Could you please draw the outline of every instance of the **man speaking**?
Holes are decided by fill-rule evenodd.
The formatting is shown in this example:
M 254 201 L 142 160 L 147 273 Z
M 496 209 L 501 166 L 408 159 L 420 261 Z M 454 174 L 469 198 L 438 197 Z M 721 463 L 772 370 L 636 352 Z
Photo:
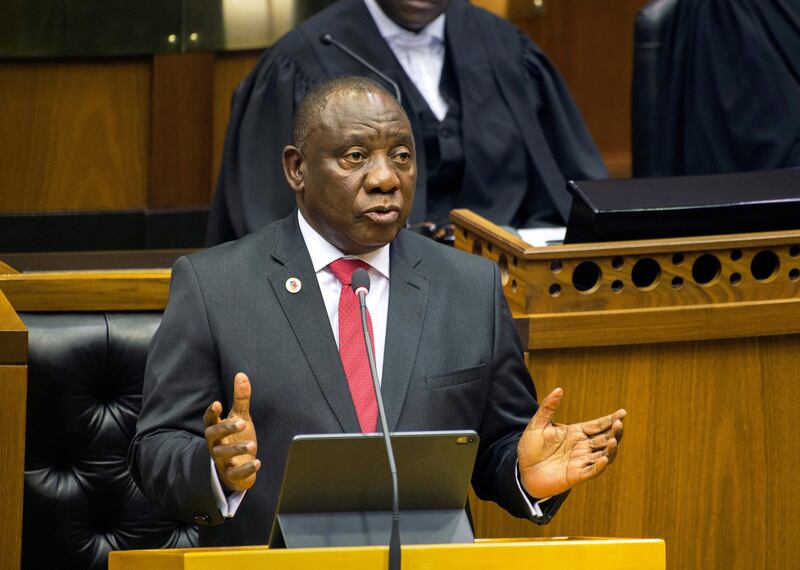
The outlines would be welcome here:
M 372 284 L 367 301 L 371 334 L 390 431 L 474 429 L 481 438 L 471 483 L 479 497 L 497 502 L 513 515 L 546 523 L 572 486 L 600 474 L 616 456 L 625 410 L 572 426 L 551 421 L 564 393 L 557 388 L 537 405 L 534 387 L 523 361 L 522 349 L 502 292 L 497 267 L 491 262 L 438 244 L 403 228 L 411 208 L 416 180 L 415 145 L 407 114 L 383 88 L 366 78 L 345 78 L 317 86 L 302 100 L 295 118 L 294 145 L 283 149 L 284 174 L 296 198 L 297 212 L 240 240 L 181 258 L 174 267 L 169 302 L 152 344 L 145 377 L 142 410 L 129 454 L 130 469 L 145 495 L 170 515 L 199 524 L 201 545 L 264 544 L 268 537 L 291 437 L 299 433 L 376 432 L 376 406 L 362 339 L 355 343 L 351 310 L 349 279 L 356 267 L 367 268 Z

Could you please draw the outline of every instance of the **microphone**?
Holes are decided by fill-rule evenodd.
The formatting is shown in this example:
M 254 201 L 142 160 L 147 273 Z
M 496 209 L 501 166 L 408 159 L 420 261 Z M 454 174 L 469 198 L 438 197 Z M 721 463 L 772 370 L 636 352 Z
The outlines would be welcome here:
M 338 41 L 329 33 L 325 32 L 319 37 L 319 41 L 325 46 L 333 45 L 353 59 L 371 71 L 386 82 L 391 85 L 395 93 L 398 103 L 402 104 L 401 93 L 398 84 L 363 58 L 354 52 L 346 46 Z
M 366 298 L 370 285 L 370 279 L 367 271 L 362 268 L 354 270 L 351 281 L 351 287 L 359 300 L 362 326 L 378 409 L 378 413 L 383 433 L 391 476 L 392 484 L 392 524 L 389 548 L 389 570 L 400 570 L 401 556 L 399 526 L 399 489 L 396 466 L 379 384 L 376 366 L 368 329 L 366 307 Z
M 360 300 L 362 299 L 361 295 L 363 295 L 364 302 L 369 291 L 370 281 L 368 272 L 362 268 L 357 268 L 354 272 L 351 279 L 351 287 Z

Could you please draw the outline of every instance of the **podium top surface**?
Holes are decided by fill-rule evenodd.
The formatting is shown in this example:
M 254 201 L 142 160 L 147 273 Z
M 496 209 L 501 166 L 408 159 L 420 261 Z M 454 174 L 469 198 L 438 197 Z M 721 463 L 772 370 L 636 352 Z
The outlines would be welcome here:
M 713 248 L 718 249 L 742 247 L 754 247 L 787 244 L 795 244 L 800 242 L 800 230 L 781 230 L 760 232 L 633 240 L 597 242 L 542 246 L 532 246 L 516 235 L 491 222 L 469 210 L 457 209 L 451 212 L 451 218 L 458 228 L 521 259 L 532 260 L 541 260 L 579 258 L 603 255 L 627 255 L 665 253 L 677 251 L 703 251 Z
M 411 545 L 403 547 L 403 570 L 420 570 L 428 568 L 461 568 L 489 570 L 509 570 L 535 568 L 558 568 L 562 570 L 595 570 L 600 567 L 618 570 L 665 570 L 665 543 L 658 539 L 553 538 L 549 539 L 486 540 L 467 545 Z M 239 570 L 261 570 L 266 567 L 275 570 L 308 570 L 322 568 L 345 568 L 349 570 L 381 570 L 387 567 L 388 547 L 317 548 L 311 549 L 271 549 L 260 547 L 249 547 L 180 549 L 133 551 L 113 551 L 109 558 L 109 570 L 216 570 L 221 567 L 235 567 Z

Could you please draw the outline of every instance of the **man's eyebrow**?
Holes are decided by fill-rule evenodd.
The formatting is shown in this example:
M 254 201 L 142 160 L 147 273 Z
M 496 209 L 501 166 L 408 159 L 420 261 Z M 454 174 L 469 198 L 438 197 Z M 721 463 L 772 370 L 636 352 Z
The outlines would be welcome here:
M 396 142 L 395 146 L 400 145 L 406 146 L 410 148 L 413 148 L 413 137 L 409 136 L 403 136 L 398 138 Z
M 351 131 L 347 129 L 341 130 L 342 139 L 341 143 L 337 145 L 337 150 L 341 151 L 356 145 L 366 145 L 376 137 L 374 133 L 365 132 L 361 130 Z M 413 134 L 407 133 L 389 134 L 390 142 L 392 147 L 403 145 L 413 147 Z

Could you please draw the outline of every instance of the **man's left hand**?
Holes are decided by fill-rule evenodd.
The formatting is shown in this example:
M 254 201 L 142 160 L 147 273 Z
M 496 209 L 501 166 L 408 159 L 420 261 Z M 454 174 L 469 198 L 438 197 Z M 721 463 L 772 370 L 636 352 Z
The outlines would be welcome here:
M 537 498 L 547 498 L 564 492 L 577 484 L 597 476 L 615 459 L 623 433 L 622 421 L 627 411 L 620 409 L 612 414 L 584 422 L 568 425 L 554 423 L 552 419 L 564 395 L 562 388 L 557 388 L 541 401 L 539 408 L 528 424 L 518 444 L 519 471 L 522 484 L 529 494 Z

